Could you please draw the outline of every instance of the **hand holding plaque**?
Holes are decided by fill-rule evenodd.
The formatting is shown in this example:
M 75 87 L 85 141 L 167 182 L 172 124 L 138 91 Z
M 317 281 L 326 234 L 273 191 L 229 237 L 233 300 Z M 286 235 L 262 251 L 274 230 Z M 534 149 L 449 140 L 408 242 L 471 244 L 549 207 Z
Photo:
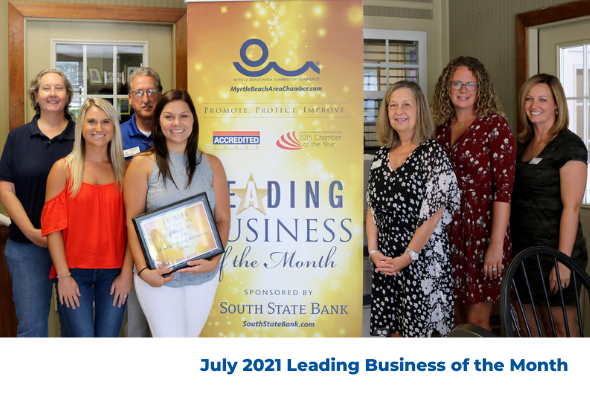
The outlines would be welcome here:
M 137 216 L 132 219 L 149 269 L 172 268 L 172 272 L 189 266 L 189 262 L 201 259 L 208 259 L 224 252 L 224 251 L 207 197 L 204 192 L 196 196 L 188 198 L 148 213 Z

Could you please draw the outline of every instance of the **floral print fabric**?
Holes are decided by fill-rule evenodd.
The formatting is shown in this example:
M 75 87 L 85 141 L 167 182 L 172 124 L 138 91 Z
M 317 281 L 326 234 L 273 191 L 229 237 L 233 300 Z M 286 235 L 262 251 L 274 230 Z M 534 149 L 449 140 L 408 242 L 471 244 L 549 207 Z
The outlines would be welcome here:
M 475 119 L 471 125 L 451 147 L 451 126 L 450 121 L 438 128 L 436 134 L 437 140 L 444 148 L 453 166 L 461 192 L 461 205 L 448 228 L 454 274 L 455 298 L 466 304 L 475 304 L 481 302 L 499 302 L 500 295 L 501 275 L 493 279 L 484 278 L 483 271 L 484 258 L 489 244 L 492 227 L 493 203 L 496 201 L 510 203 L 514 180 L 516 151 L 514 138 L 505 118 L 495 114 L 490 114 Z M 504 241 L 502 265 L 506 268 L 512 257 L 510 230 L 508 227 Z
M 372 284 L 371 335 L 389 336 L 394 332 L 406 337 L 420 337 L 431 336 L 435 331 L 444 337 L 454 327 L 452 275 L 448 241 L 445 226 L 450 222 L 459 203 L 459 193 L 456 179 L 451 166 L 441 146 L 433 140 L 428 140 L 418 146 L 398 169 L 392 170 L 389 161 L 389 149 L 382 147 L 376 154 L 372 164 L 367 190 L 367 201 L 378 230 L 378 248 L 386 256 L 395 257 L 404 253 L 416 230 L 443 206 L 443 217 L 438 223 L 431 238 L 420 252 L 418 259 L 392 277 L 373 270 Z

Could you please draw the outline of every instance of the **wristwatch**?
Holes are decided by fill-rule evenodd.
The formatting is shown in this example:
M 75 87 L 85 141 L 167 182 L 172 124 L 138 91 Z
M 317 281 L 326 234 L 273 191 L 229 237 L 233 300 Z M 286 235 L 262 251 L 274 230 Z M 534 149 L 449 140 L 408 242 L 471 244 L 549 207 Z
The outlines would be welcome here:
M 408 253 L 412 261 L 417 261 L 419 258 L 419 253 L 413 251 L 408 248 L 406 248 L 405 251 L 405 253 Z

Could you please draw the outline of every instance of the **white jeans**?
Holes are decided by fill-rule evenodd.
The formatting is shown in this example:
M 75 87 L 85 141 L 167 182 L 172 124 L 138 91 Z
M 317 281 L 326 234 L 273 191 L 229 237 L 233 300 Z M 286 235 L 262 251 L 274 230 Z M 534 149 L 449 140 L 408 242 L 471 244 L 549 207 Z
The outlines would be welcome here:
M 174 288 L 163 286 L 159 288 L 152 287 L 134 273 L 134 283 L 139 302 L 146 316 L 153 337 L 198 337 L 208 318 L 214 299 L 219 280 L 219 274 L 211 280 L 201 285 Z

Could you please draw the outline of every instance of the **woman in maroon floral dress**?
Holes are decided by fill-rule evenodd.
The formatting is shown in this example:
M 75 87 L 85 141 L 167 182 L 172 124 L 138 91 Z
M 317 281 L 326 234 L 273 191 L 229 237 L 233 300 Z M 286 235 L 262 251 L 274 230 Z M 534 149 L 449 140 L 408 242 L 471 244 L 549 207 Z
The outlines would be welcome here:
M 461 192 L 461 206 L 448 226 L 455 294 L 455 325 L 472 323 L 491 330 L 490 317 L 492 304 L 499 301 L 502 272 L 512 258 L 509 223 L 511 198 L 515 172 L 515 139 L 503 115 L 501 105 L 486 69 L 477 59 L 469 57 L 459 57 L 448 64 L 437 81 L 432 107 L 434 120 L 437 126 L 436 137 L 445 150 L 453 166 Z

